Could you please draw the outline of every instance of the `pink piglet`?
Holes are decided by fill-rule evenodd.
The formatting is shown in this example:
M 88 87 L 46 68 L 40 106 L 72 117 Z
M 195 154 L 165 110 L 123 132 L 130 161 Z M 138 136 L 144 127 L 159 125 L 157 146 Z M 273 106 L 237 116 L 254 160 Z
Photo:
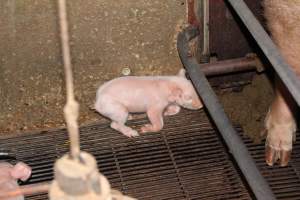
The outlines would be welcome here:
M 97 90 L 95 108 L 100 114 L 112 120 L 111 127 L 129 137 L 134 137 L 139 135 L 137 131 L 125 125 L 126 121 L 130 117 L 129 113 L 141 113 L 146 112 L 151 124 L 145 124 L 141 129 L 141 133 L 150 132 L 159 132 L 163 127 L 163 115 L 176 115 L 180 110 L 180 106 L 189 109 L 197 110 L 203 107 L 202 103 L 197 94 L 190 80 L 185 77 L 185 70 L 181 69 L 177 75 L 173 76 L 130 76 L 117 78 L 105 83 Z
M 17 181 L 19 179 L 23 181 L 26 181 L 31 175 L 31 168 L 23 162 L 19 162 L 14 166 L 6 162 L 0 162 L 0 193 L 2 193 L 6 191 L 10 191 L 18 188 L 19 187 Z M 24 196 L 19 196 L 19 197 L 0 199 L 3 200 L 24 200 Z

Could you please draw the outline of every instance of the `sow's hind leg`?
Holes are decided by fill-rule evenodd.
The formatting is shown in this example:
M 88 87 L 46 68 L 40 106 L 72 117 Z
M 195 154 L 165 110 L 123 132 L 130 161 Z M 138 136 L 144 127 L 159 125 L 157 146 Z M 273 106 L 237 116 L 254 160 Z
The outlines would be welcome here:
M 276 80 L 275 84 L 277 93 L 271 107 L 266 119 L 265 124 L 267 130 L 266 151 L 266 161 L 270 166 L 278 160 L 280 160 L 280 166 L 286 166 L 288 163 L 292 149 L 293 138 L 295 138 L 294 134 L 296 129 L 296 124 L 294 116 L 298 107 L 294 107 L 294 103 L 292 98 L 280 81 Z M 264 0 L 265 15 L 268 23 L 268 27 L 275 42 L 284 58 L 297 74 L 300 78 L 300 22 L 299 18 L 300 16 L 300 0 Z
M 265 157 L 267 165 L 272 165 L 279 160 L 281 166 L 286 166 L 290 159 L 293 144 L 293 140 L 295 140 L 296 124 L 294 117 L 292 113 L 293 102 L 290 103 L 291 99 L 290 95 L 285 95 L 285 99 L 278 89 L 274 100 L 267 115 L 265 122 L 266 134 L 267 132 L 266 145 Z
M 106 104 L 104 106 L 103 104 L 99 112 L 103 115 L 111 119 L 112 121 L 110 127 L 120 132 L 126 136 L 131 137 L 135 137 L 139 135 L 137 131 L 125 125 L 126 122 L 129 116 L 129 114 L 127 108 L 121 104 L 117 102 L 112 102 L 108 103 L 104 103 Z

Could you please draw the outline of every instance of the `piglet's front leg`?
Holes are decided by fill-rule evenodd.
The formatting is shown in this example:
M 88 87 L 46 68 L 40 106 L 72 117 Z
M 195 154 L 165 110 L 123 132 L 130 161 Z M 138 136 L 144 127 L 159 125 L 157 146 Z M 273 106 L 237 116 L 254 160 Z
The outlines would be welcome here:
M 160 131 L 163 127 L 163 114 L 164 108 L 160 107 L 151 107 L 153 108 L 149 108 L 147 112 L 147 115 L 151 123 L 152 124 L 147 124 L 142 127 L 141 130 L 142 133 L 151 132 L 156 132 Z
M 171 104 L 169 105 L 168 105 L 164 112 L 164 116 L 170 116 L 175 115 L 179 113 L 181 108 L 180 107 L 180 106 L 175 104 Z

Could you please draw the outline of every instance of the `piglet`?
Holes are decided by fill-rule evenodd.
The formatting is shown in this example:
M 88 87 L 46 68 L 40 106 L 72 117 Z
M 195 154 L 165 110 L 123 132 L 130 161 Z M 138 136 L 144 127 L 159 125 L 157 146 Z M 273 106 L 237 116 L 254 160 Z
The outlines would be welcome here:
M 17 180 L 20 179 L 20 180 L 25 181 L 31 176 L 31 168 L 27 165 L 24 163 L 20 162 L 18 163 L 14 166 L 6 162 L 0 162 L 0 193 L 4 193 L 6 191 L 10 191 L 18 188 Z M 24 200 L 24 196 L 19 196 L 19 197 L 0 199 L 3 200 Z
M 138 132 L 125 125 L 126 121 L 130 117 L 129 113 L 141 113 L 146 112 L 151 124 L 145 124 L 141 129 L 141 133 L 152 132 L 159 132 L 163 127 L 163 115 L 176 115 L 180 110 L 180 106 L 189 109 L 196 110 L 202 108 L 203 106 L 190 80 L 185 77 L 185 70 L 182 68 L 176 76 L 130 76 L 117 78 L 105 83 L 97 90 L 95 108 L 102 115 L 112 120 L 111 127 L 129 137 L 134 137 L 139 135 Z

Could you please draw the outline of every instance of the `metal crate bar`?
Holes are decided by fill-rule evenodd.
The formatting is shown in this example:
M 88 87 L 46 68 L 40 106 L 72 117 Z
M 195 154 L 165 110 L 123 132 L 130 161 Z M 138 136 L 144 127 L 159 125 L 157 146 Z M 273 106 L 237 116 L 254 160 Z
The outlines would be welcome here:
M 201 97 L 204 103 L 216 125 L 218 129 L 225 141 L 229 149 L 236 161 L 239 167 L 247 180 L 255 195 L 259 200 L 264 200 L 275 199 L 274 195 L 268 184 L 260 173 L 258 169 L 250 155 L 246 147 L 238 136 L 217 97 L 206 78 L 204 73 L 194 57 L 189 57 L 188 54 L 189 50 L 188 43 L 191 36 L 195 36 L 195 30 L 191 29 L 186 29 L 178 35 L 177 42 L 177 47 L 179 54 L 180 58 L 190 77 L 198 93 Z
M 284 59 L 274 43 L 270 37 L 255 17 L 243 0 L 227 0 L 230 4 L 254 38 L 266 56 L 269 60 L 276 72 L 292 95 L 299 106 L 300 106 L 300 80 L 291 68 Z

